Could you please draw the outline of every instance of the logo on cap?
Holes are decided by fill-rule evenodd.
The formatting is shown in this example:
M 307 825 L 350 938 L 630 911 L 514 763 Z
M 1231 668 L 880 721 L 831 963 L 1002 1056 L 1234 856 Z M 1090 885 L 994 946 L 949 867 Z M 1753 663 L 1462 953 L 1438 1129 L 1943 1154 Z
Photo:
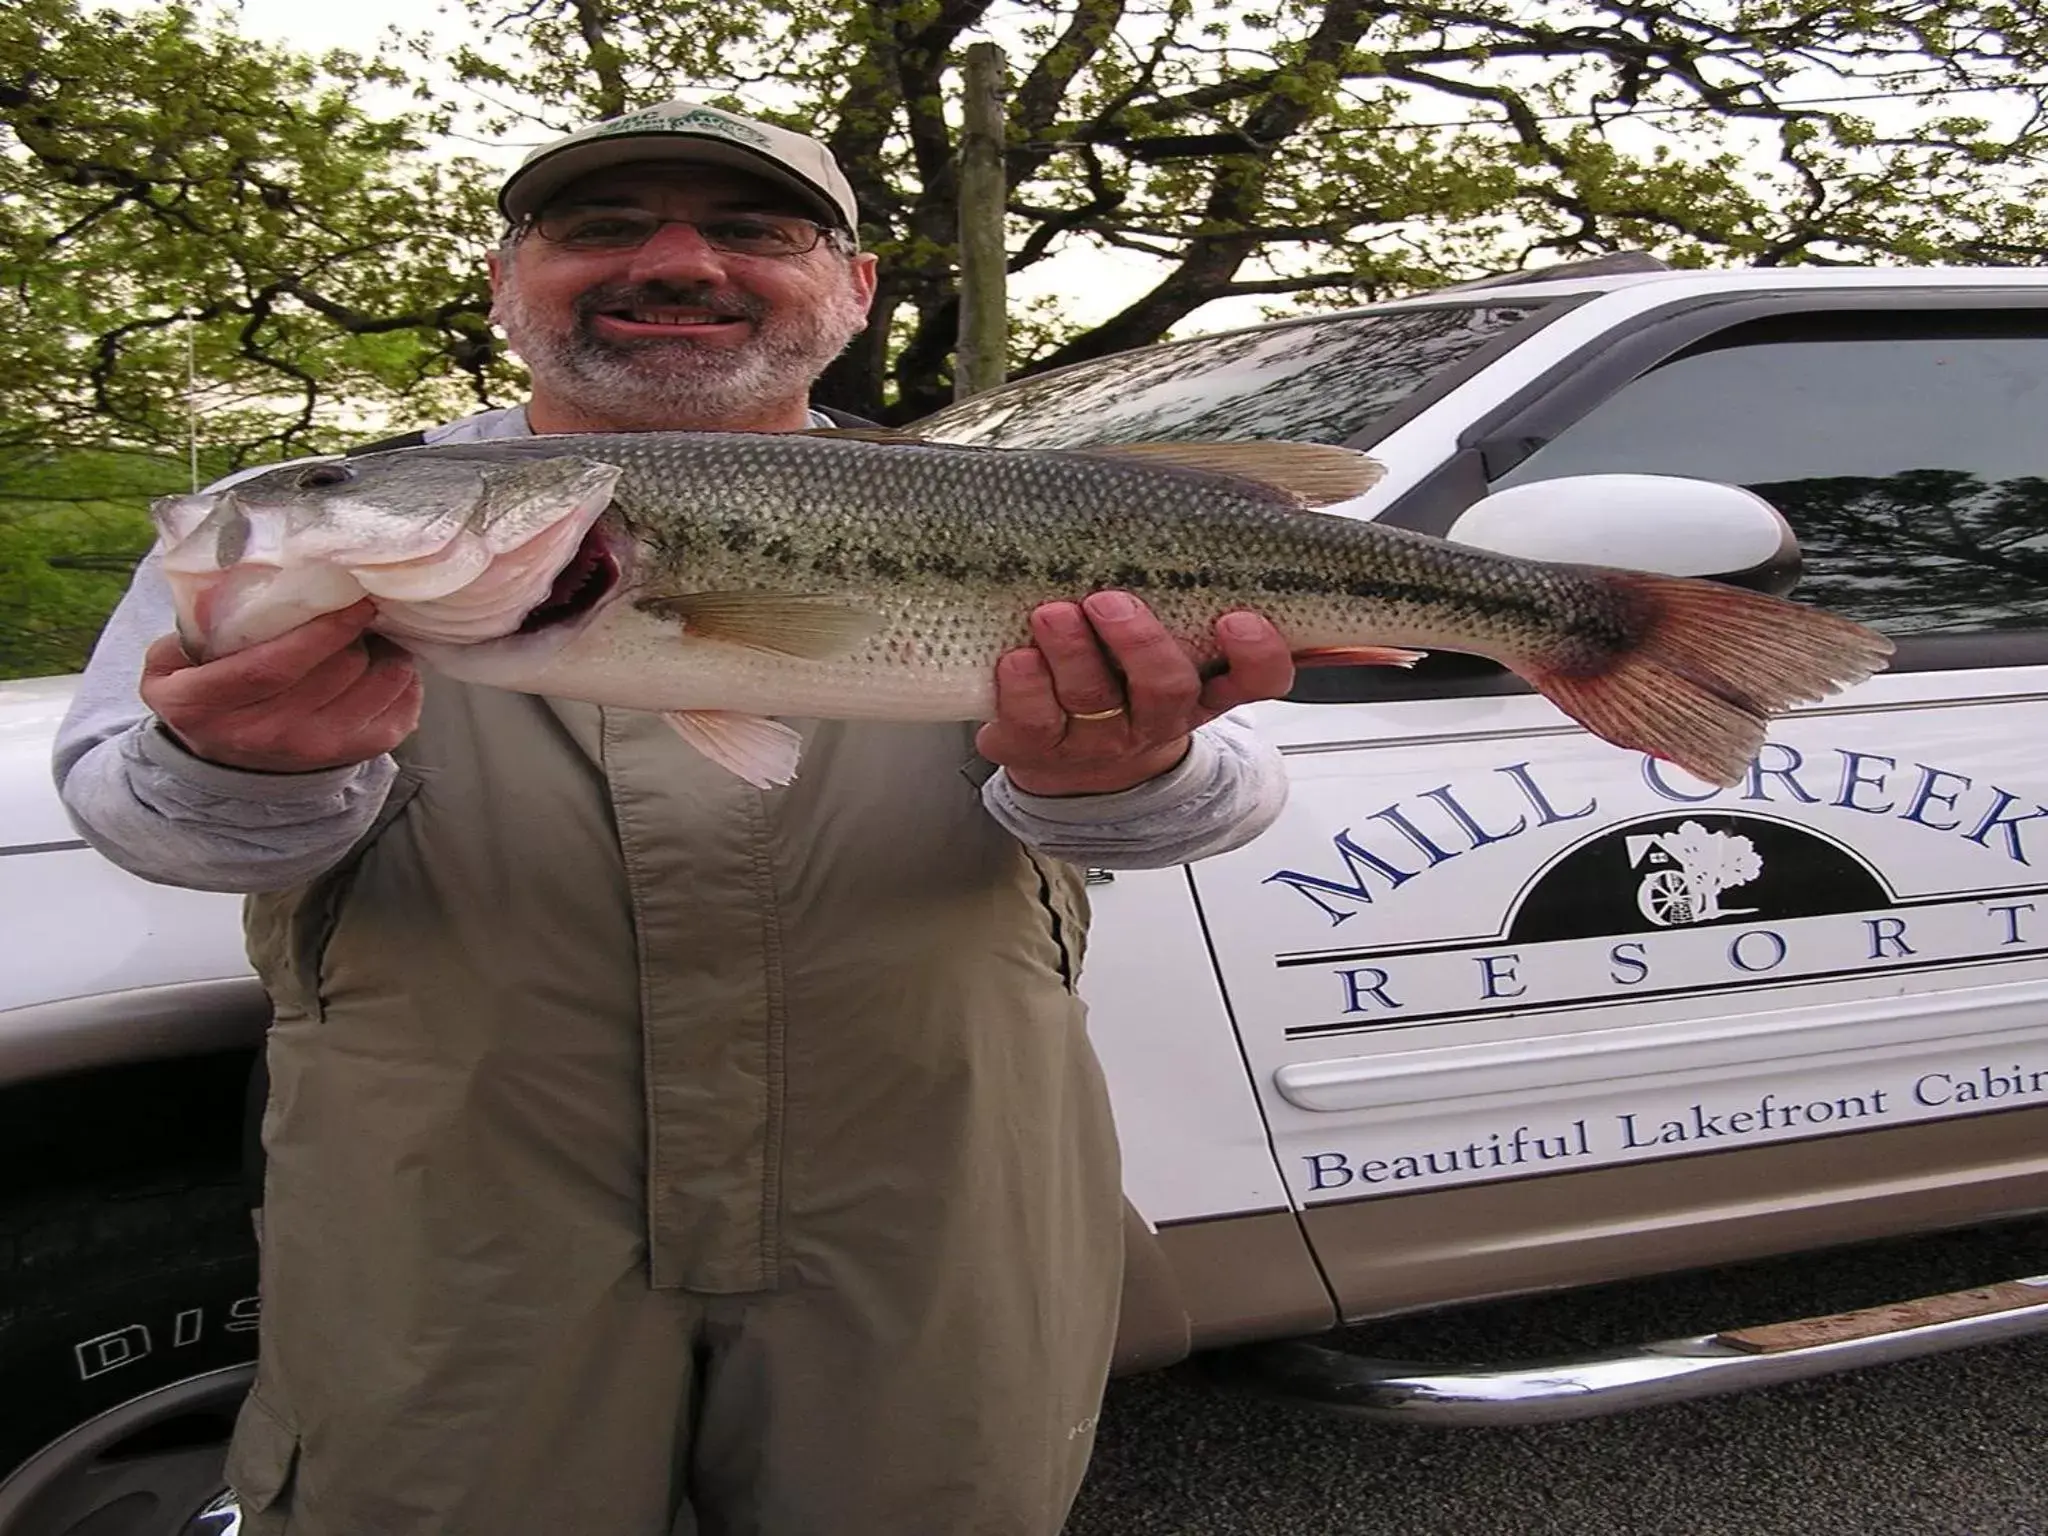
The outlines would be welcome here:
M 709 109 L 698 108 L 680 115 L 671 115 L 654 108 L 614 120 L 601 126 L 592 133 L 592 137 L 653 132 L 697 133 L 738 140 L 765 149 L 771 144 L 769 138 L 750 125 Z

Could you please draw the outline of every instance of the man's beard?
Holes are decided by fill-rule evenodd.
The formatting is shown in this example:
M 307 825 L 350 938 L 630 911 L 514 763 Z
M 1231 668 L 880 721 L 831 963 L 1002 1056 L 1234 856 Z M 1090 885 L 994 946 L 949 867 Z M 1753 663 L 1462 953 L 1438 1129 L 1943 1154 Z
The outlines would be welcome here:
M 865 307 L 849 284 L 806 317 L 778 311 L 757 297 L 656 283 L 607 285 L 578 296 L 568 330 L 552 329 L 531 313 L 516 278 L 507 273 L 494 300 L 493 316 L 541 389 L 580 415 L 619 430 L 663 430 L 740 418 L 792 397 L 805 397 L 818 376 L 866 325 Z M 601 336 L 593 324 L 600 312 L 689 307 L 751 321 L 754 333 L 739 347 L 705 346 L 684 337 L 623 340 Z

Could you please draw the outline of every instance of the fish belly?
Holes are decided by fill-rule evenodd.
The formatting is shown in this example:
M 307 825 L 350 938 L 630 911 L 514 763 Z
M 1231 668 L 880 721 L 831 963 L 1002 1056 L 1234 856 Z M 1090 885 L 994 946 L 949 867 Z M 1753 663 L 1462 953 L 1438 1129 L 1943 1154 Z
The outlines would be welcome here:
M 516 646 L 420 648 L 423 661 L 456 680 L 616 707 L 659 712 L 717 710 L 768 716 L 925 721 L 988 719 L 995 713 L 994 664 L 999 646 L 939 659 L 910 641 L 887 638 L 848 656 L 811 661 L 738 644 L 689 636 L 617 602 L 565 646 L 527 652 Z

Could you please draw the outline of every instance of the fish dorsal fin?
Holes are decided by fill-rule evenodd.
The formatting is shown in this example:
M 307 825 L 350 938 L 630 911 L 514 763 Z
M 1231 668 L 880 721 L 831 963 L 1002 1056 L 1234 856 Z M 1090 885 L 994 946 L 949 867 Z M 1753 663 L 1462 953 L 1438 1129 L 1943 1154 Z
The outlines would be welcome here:
M 834 595 L 730 591 L 646 597 L 636 604 L 645 611 L 681 621 L 686 634 L 808 660 L 824 660 L 850 653 L 880 628 L 881 615 Z
M 1253 481 L 1283 491 L 1305 507 L 1320 507 L 1344 501 L 1363 493 L 1385 476 L 1384 465 L 1361 452 L 1331 445 L 1282 441 L 1191 442 L 1169 441 L 1086 446 L 1062 451 L 1156 462 Z M 804 435 L 892 445 L 1002 453 L 1005 449 L 945 443 L 886 428 L 832 428 L 811 430 Z
M 1282 441 L 1184 442 L 1175 441 L 1102 445 L 1073 450 L 1090 454 L 1165 463 L 1255 481 L 1282 490 L 1310 508 L 1328 505 L 1360 495 L 1384 477 L 1385 467 L 1362 452 L 1330 445 Z
M 935 443 L 931 440 L 895 430 L 881 427 L 835 427 L 809 429 L 803 434 L 809 437 L 850 440 L 902 446 L 948 446 Z

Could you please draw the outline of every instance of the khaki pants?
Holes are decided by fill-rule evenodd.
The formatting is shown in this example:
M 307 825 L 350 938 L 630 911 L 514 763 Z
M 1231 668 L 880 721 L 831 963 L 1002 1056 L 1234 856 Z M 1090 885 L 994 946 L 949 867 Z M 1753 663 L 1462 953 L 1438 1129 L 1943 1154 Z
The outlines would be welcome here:
M 389 1417 L 367 1402 L 357 1420 L 322 1424 L 304 1462 L 299 1436 L 258 1398 L 246 1407 L 236 1437 L 232 1474 L 244 1500 L 244 1536 L 798 1536 L 1055 1536 L 1086 1471 L 1106 1361 L 1081 1342 L 1100 1330 L 1076 1326 L 1073 1346 L 1032 1359 L 1015 1357 L 992 1322 L 879 1332 L 866 1328 L 845 1299 L 799 1295 L 713 1300 L 640 1292 L 624 1277 L 611 1306 L 573 1331 L 585 1347 L 597 1346 L 551 1394 L 506 1401 L 480 1427 Z

